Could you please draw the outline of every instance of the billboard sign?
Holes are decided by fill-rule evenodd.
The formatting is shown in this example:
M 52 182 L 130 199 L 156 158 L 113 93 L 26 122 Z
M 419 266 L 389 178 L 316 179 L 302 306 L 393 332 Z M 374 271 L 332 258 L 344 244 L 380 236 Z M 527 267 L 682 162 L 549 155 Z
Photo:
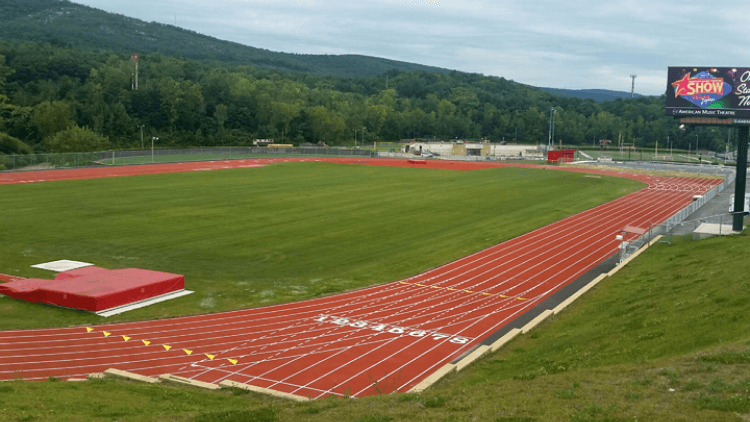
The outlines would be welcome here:
M 750 117 L 750 68 L 706 67 L 668 67 L 666 102 L 666 114 L 679 117 L 704 117 L 727 118 Z

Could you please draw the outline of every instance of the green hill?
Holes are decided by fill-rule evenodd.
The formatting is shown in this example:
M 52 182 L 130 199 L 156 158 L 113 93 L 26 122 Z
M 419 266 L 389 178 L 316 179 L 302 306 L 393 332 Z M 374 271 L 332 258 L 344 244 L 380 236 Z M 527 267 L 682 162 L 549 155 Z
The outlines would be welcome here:
M 577 90 L 541 87 L 540 89 L 556 96 L 580 98 L 585 99 L 592 99 L 598 102 L 605 101 L 612 101 L 618 99 L 628 99 L 632 97 L 630 92 L 617 91 L 598 89 L 581 89 Z M 643 95 L 635 93 L 632 98 L 641 98 Z
M 63 0 L 0 0 L 0 38 L 12 41 L 28 41 L 45 42 L 55 45 L 91 48 L 104 48 L 125 53 L 156 53 L 188 59 L 250 65 L 281 71 L 288 71 L 323 76 L 352 77 L 380 75 L 392 70 L 403 72 L 424 71 L 449 74 L 450 70 L 398 61 L 358 55 L 309 55 L 274 52 L 218 39 L 174 26 L 154 22 L 150 23 Z

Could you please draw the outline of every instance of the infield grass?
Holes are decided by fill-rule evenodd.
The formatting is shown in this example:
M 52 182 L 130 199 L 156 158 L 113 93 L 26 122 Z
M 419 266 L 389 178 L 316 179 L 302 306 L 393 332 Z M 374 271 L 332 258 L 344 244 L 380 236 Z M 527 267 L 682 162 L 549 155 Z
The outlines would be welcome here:
M 133 267 L 185 274 L 186 288 L 197 293 L 106 319 L 85 313 L 0 297 L 0 330 L 60 326 L 158 318 L 261 306 L 316 297 L 400 279 L 459 258 L 641 188 L 642 183 L 611 177 L 591 178 L 579 173 L 539 169 L 503 168 L 475 171 L 456 171 L 313 163 L 280 163 L 267 167 L 0 186 L 0 220 L 3 229 L 0 245 L 0 273 L 29 277 L 52 278 L 54 273 L 30 268 L 32 264 L 61 259 L 80 260 L 110 269 Z

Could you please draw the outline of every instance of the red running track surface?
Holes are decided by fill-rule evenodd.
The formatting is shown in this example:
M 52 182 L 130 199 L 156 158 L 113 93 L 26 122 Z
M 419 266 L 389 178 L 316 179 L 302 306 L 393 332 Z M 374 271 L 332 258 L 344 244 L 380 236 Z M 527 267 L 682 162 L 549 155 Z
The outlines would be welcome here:
M 472 349 L 477 344 L 618 251 L 615 235 L 626 225 L 644 228 L 662 222 L 691 203 L 695 194 L 703 194 L 722 181 L 718 180 L 661 177 L 585 170 L 590 173 L 612 174 L 646 182 L 649 187 L 408 279 L 323 298 L 268 307 L 162 320 L 84 327 L 0 332 L 0 380 L 82 377 L 112 367 L 154 377 L 166 373 L 213 383 L 229 380 L 313 398 L 331 395 L 357 397 L 410 389 L 434 371 Z M 296 160 L 249 160 L 1 174 L 0 182 L 15 178 L 15 183 L 54 179 L 50 173 L 69 179 L 153 173 L 261 165 L 283 161 L 325 161 L 354 164 L 406 166 L 463 170 L 496 167 L 502 164 L 430 161 L 426 164 L 410 165 L 404 160 L 348 159 L 300 159 Z

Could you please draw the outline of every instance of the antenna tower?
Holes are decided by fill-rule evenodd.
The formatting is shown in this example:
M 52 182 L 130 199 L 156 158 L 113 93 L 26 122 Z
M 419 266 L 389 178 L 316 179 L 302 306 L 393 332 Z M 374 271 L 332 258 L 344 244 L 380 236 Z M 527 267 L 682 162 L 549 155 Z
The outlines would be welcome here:
M 133 85 L 134 90 L 138 90 L 138 65 L 140 58 L 140 54 L 138 53 L 134 53 L 132 54 L 131 55 L 131 59 L 135 64 L 135 76 L 134 87 Z
M 633 74 L 629 76 L 632 78 L 631 93 L 631 98 L 633 98 L 634 94 L 634 86 L 635 80 L 637 76 L 638 75 Z

